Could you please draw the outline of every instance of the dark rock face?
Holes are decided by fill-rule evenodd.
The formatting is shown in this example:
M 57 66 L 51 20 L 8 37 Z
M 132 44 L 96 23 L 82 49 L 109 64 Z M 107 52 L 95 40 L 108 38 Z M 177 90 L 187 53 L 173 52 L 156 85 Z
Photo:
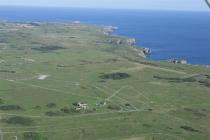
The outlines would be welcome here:
M 144 48 L 143 51 L 145 55 L 148 55 L 152 53 L 152 50 L 149 48 Z

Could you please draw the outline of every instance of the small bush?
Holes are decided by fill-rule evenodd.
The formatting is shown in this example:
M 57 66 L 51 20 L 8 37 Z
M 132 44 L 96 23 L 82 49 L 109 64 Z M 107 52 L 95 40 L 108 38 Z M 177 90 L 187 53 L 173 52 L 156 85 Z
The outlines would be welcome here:
M 23 135 L 23 139 L 26 140 L 47 140 L 47 138 L 43 137 L 38 133 L 32 132 L 25 132 Z
M 5 73 L 16 73 L 16 71 L 6 70 L 0 70 L 0 72 Z
M 107 106 L 108 109 L 113 110 L 120 110 L 121 109 L 120 106 L 112 104 L 111 104 Z
M 44 52 L 49 52 L 59 50 L 64 49 L 64 47 L 53 45 L 49 46 L 45 46 L 32 48 L 32 50 L 34 50 Z
M 0 104 L 3 104 L 4 102 L 4 100 L 0 98 Z
M 128 103 L 126 103 L 125 106 L 130 107 L 128 106 L 132 106 Z
M 207 79 L 210 79 L 210 75 L 205 75 Z
M 97 82 L 101 83 L 105 83 L 107 81 L 103 80 L 101 80 Z
M 84 113 L 92 113 L 96 111 L 96 108 L 92 108 L 94 109 L 88 109 L 84 110 L 83 114 Z
M 0 110 L 6 111 L 15 110 L 21 110 L 22 108 L 18 105 L 1 105 L 0 108 Z
M 46 105 L 48 108 L 52 108 L 56 107 L 56 104 L 55 103 L 49 103 Z
M 199 132 L 199 130 L 197 130 L 191 127 L 187 126 L 182 126 L 179 128 L 181 128 L 187 131 L 195 132 Z
M 40 110 L 41 108 L 41 106 L 36 106 L 32 108 L 35 109 Z
M 72 108 L 65 107 L 60 110 L 64 113 L 70 114 L 79 113 L 80 113 L 80 111 L 75 109 L 77 108 L 75 107 L 70 107 Z
M 153 109 L 149 108 L 148 111 L 153 111 Z
M 199 110 L 188 108 L 184 108 L 184 110 L 192 113 L 196 116 L 199 117 L 207 117 L 207 113 L 206 115 L 207 111 L 205 109 Z
M 17 124 L 26 126 L 31 125 L 33 124 L 33 120 L 32 120 L 29 118 L 16 116 L 15 117 L 11 117 L 5 120 L 6 123 L 11 124 Z
M 71 113 L 71 109 L 67 108 L 69 107 L 65 107 L 60 110 L 64 113 Z
M 207 87 L 210 87 L 210 81 L 208 80 L 199 80 L 201 81 L 197 81 L 202 85 L 203 85 Z
M 73 106 L 77 107 L 78 106 L 78 102 L 76 102 L 72 103 Z
M 153 78 L 163 80 L 167 80 L 171 81 L 180 82 L 182 81 L 182 79 L 177 77 L 167 77 L 157 76 L 153 76 Z
M 50 116 L 61 116 L 62 115 L 59 111 L 55 112 L 51 111 L 49 111 L 45 113 L 45 115 Z
M 181 80 L 184 82 L 197 82 L 197 80 L 193 77 L 188 77 L 190 78 L 185 78 Z
M 167 80 L 173 82 L 179 82 L 177 83 L 182 82 L 197 82 L 197 80 L 193 77 L 186 78 L 172 77 L 167 77 L 157 76 L 153 76 L 153 78 L 163 80 Z
M 129 78 L 130 76 L 130 75 L 126 73 L 122 73 L 118 72 L 117 73 L 105 74 L 101 76 L 100 77 L 100 78 L 105 79 L 119 80 Z

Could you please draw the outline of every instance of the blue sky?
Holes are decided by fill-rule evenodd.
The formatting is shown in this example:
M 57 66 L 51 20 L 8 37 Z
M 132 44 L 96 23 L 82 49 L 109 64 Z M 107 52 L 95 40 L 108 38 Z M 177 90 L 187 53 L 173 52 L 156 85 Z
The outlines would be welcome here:
M 97 8 L 105 8 L 124 9 L 153 9 L 182 10 L 208 10 L 208 9 L 204 1 L 205 0 L 0 0 L 0 5 L 12 5 L 41 6 L 49 6 L 68 7 L 78 7 Z

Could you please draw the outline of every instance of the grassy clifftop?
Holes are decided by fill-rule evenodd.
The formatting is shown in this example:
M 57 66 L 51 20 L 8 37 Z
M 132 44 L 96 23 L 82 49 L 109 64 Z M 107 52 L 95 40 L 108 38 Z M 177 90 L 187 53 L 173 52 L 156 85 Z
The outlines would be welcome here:
M 0 27 L 0 132 L 5 139 L 11 140 L 16 136 L 20 139 L 27 140 L 31 139 L 36 140 L 98 140 L 111 140 L 115 139 L 124 140 L 204 140 L 209 139 L 210 129 L 209 119 L 210 113 L 210 69 L 203 66 L 198 66 L 174 64 L 163 62 L 153 61 L 145 59 L 141 49 L 137 49 L 129 44 L 127 37 L 105 35 L 103 31 L 103 27 L 88 25 L 69 23 L 13 23 L 1 22 Z

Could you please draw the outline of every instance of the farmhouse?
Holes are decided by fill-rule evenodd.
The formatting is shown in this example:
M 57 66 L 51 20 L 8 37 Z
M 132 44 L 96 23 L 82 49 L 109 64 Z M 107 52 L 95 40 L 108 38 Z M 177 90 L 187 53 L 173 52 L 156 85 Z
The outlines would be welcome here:
M 88 109 L 88 104 L 87 104 L 83 102 L 79 102 L 74 104 L 76 106 L 76 110 L 81 110 L 81 109 L 85 110 Z
M 175 64 L 187 64 L 187 60 L 181 59 L 172 59 L 168 61 Z

